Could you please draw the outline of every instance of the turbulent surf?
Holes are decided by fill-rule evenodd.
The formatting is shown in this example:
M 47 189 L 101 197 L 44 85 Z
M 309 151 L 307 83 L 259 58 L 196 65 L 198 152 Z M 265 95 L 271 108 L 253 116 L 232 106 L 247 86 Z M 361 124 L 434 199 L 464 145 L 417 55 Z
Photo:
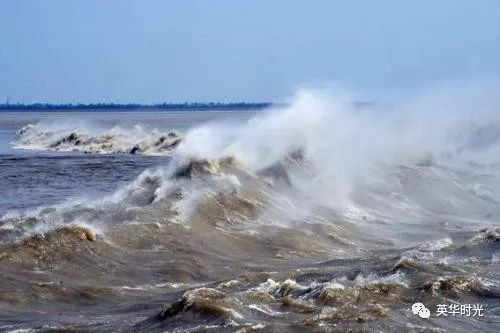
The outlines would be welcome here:
M 500 168 L 496 158 L 499 147 L 496 132 L 500 123 L 491 102 L 485 103 L 472 92 L 456 94 L 465 100 L 433 95 L 396 106 L 358 105 L 346 96 L 331 96 L 323 92 L 303 91 L 286 108 L 266 110 L 245 121 L 222 121 L 193 126 L 180 134 L 163 130 L 147 131 L 137 126 L 127 134 L 117 128 L 89 132 L 82 129 L 51 129 L 39 124 L 26 125 L 18 133 L 14 145 L 32 149 L 105 153 L 131 153 L 169 156 L 120 156 L 85 156 L 75 174 L 91 182 L 90 174 L 98 175 L 95 183 L 106 180 L 101 193 L 64 196 L 58 203 L 12 209 L 9 205 L 0 220 L 0 326 L 2 330 L 49 330 L 177 332 L 213 331 L 244 332 L 339 332 L 370 331 L 445 332 L 496 331 L 500 322 Z M 435 316 L 439 304 L 481 304 L 484 316 Z M 42 177 L 62 177 L 61 154 L 33 156 L 47 166 Z M 423 319 L 413 314 L 410 306 L 419 301 L 432 311 L 431 319 Z M 8 155 L 1 157 L 5 170 L 28 162 Z M 89 160 L 99 159 L 99 169 L 85 170 Z M 84 157 L 65 154 L 64 159 Z M 25 175 L 35 177 L 30 168 Z

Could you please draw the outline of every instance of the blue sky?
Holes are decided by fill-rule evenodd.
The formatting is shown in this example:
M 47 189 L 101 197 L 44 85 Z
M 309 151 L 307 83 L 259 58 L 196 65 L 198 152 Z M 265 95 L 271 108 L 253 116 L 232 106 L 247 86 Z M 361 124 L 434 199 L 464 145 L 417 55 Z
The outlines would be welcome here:
M 278 101 L 290 96 L 297 88 L 337 83 L 364 90 L 386 90 L 415 89 L 437 81 L 500 76 L 500 1 L 491 0 L 345 1 L 235 1 L 147 1 L 48 0 L 44 1 L 14 0 L 0 0 L 0 103 L 8 97 L 15 102 L 112 102 L 253 101 Z

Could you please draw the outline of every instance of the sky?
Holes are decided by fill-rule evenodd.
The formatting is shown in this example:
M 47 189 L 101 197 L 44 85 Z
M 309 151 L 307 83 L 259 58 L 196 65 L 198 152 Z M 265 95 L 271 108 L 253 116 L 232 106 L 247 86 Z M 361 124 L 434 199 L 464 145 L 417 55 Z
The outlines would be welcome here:
M 390 91 L 417 89 L 437 81 L 500 76 L 500 0 L 420 0 L 416 1 L 384 0 L 323 1 L 265 0 L 158 1 L 78 0 L 0 0 L 0 104 L 6 101 L 26 103 L 37 102 L 125 102 L 151 103 L 155 102 L 232 101 L 283 101 L 299 88 L 338 84 L 369 91 L 383 90 Z

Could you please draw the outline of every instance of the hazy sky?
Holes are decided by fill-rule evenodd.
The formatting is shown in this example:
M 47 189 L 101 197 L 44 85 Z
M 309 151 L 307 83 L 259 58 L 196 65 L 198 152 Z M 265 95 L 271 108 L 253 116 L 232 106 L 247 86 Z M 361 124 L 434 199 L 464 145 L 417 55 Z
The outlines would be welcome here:
M 47 0 L 43 1 L 0 0 L 0 102 L 4 102 L 8 95 L 13 102 L 77 102 L 240 101 L 283 100 L 299 87 L 336 82 L 363 89 L 413 89 L 439 80 L 500 75 L 500 1 L 489 0 L 337 1 L 290 1 L 236 1 L 160 1 Z

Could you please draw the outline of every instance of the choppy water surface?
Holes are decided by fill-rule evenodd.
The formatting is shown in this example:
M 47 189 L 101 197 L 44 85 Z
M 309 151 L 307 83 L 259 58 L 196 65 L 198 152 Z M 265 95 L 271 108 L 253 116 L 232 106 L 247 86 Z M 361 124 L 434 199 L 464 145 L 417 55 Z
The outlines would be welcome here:
M 317 331 L 497 332 L 500 324 L 500 169 L 496 162 L 459 141 L 456 145 L 433 138 L 431 146 L 403 127 L 398 142 L 381 138 L 388 128 L 368 129 L 369 118 L 346 118 L 343 109 L 311 96 L 303 96 L 286 110 L 264 111 L 260 114 L 235 112 L 213 113 L 114 113 L 0 114 L 0 189 L 0 331 L 68 329 L 87 331 L 190 331 L 290 332 Z M 481 304 L 485 316 L 436 316 L 437 304 Z M 427 320 L 412 315 L 411 304 L 422 301 L 432 312 Z M 409 155 L 406 141 L 416 149 Z M 304 117 L 304 107 L 311 111 Z

